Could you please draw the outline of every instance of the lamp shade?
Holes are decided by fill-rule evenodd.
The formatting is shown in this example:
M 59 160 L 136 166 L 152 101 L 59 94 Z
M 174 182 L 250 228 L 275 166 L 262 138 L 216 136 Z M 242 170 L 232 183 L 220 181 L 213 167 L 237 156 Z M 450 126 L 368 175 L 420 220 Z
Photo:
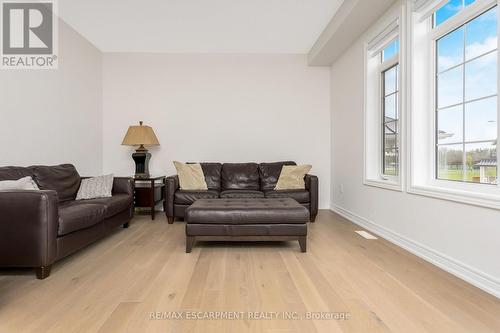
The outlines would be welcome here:
M 141 120 L 140 125 L 133 126 L 129 126 L 126 134 L 123 140 L 122 145 L 129 145 L 133 146 L 140 145 L 158 145 L 160 144 L 153 130 L 150 126 L 143 125 Z

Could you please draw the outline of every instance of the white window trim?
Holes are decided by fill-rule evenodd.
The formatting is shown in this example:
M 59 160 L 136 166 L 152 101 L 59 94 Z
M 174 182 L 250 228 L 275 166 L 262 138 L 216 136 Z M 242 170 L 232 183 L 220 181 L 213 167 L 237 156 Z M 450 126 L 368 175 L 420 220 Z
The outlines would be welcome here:
M 407 109 L 411 111 L 407 121 L 407 140 L 408 144 L 407 169 L 408 179 L 406 191 L 409 193 L 469 204 L 477 206 L 500 209 L 500 185 L 480 184 L 440 180 L 435 178 L 435 113 L 435 49 L 435 40 L 448 33 L 492 7 L 499 4 L 497 0 L 476 0 L 476 2 L 431 31 L 431 18 L 428 13 L 422 14 L 409 7 L 407 15 L 412 18 L 409 22 L 411 26 L 406 36 L 411 50 L 408 54 L 410 77 L 407 83 L 408 89 L 411 93 L 407 101 Z M 500 134 L 500 99 L 497 112 L 498 116 L 497 127 Z M 425 92 L 420 91 L 422 85 L 418 85 L 419 80 L 430 88 Z M 428 60 L 418 60 L 419 55 L 428 54 Z M 428 132 L 419 131 L 418 127 L 427 126 Z M 423 76 L 416 73 L 426 67 L 426 72 Z M 426 43 L 428 49 L 418 53 L 417 49 L 425 49 L 422 43 Z M 427 152 L 423 152 L 416 147 L 424 145 Z M 429 101 L 419 105 L 416 101 L 421 99 Z M 500 145 L 497 145 L 497 156 L 500 156 Z M 424 29 L 427 29 L 425 40 L 422 34 Z M 500 66 L 500 50 L 499 50 L 497 62 Z M 497 80 L 497 87 L 500 87 L 499 74 Z M 428 136 L 427 140 L 421 137 Z M 426 15 L 426 20 L 421 18 Z M 419 116 L 425 113 L 425 117 Z M 500 17 L 500 7 L 498 11 Z
M 391 190 L 404 191 L 405 157 L 405 112 L 406 98 L 405 93 L 406 71 L 405 67 L 406 41 L 402 38 L 405 34 L 405 18 L 406 10 L 405 1 L 401 0 L 391 8 L 385 16 L 381 18 L 365 36 L 364 51 L 364 148 L 364 161 L 363 184 Z M 388 176 L 383 174 L 382 165 L 383 160 L 382 149 L 382 115 L 383 109 L 381 96 L 382 78 L 381 73 L 399 62 L 399 98 L 398 102 L 400 131 L 399 138 L 400 142 L 399 153 L 399 176 Z M 374 56 L 378 54 L 396 38 L 399 38 L 399 54 L 376 66 L 369 63 L 374 61 Z M 376 83 L 373 72 L 377 73 Z

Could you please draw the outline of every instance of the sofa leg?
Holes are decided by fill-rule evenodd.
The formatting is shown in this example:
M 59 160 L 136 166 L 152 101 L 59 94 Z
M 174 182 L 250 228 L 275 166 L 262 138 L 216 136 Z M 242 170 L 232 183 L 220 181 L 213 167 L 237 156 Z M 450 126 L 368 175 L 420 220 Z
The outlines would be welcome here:
M 123 224 L 123 228 L 129 228 L 129 224 L 130 225 L 128 221 L 127 223 Z
M 174 222 L 174 217 L 172 216 L 167 216 L 168 224 L 173 224 Z
M 310 218 L 310 222 L 314 223 L 316 219 L 316 216 L 318 215 L 311 215 Z
M 45 266 L 37 267 L 35 268 L 36 274 L 37 279 L 43 279 L 47 278 L 50 274 L 51 269 L 52 265 L 47 265 L 49 266 Z
M 301 251 L 301 252 L 305 253 L 307 249 L 306 247 L 307 245 L 307 236 L 299 236 L 299 238 L 298 239 Z
M 186 253 L 191 253 L 192 249 L 193 246 L 195 241 L 195 237 L 193 236 L 186 236 Z

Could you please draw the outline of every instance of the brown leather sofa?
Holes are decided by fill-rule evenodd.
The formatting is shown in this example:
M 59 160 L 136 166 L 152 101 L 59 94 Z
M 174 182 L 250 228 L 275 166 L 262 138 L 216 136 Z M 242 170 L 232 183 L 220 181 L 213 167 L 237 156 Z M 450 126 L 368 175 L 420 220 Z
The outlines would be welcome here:
M 308 209 L 310 216 L 310 221 L 314 223 L 318 210 L 318 177 L 313 175 L 305 175 L 305 190 L 288 190 L 278 191 L 274 190 L 283 165 L 297 165 L 292 161 L 264 163 L 200 163 L 203 170 L 208 189 L 204 191 L 196 191 L 180 190 L 178 175 L 171 176 L 166 179 L 164 207 L 169 223 L 173 223 L 175 218 L 184 218 L 185 210 L 198 199 L 233 198 L 292 198 Z
M 122 225 L 126 228 L 133 215 L 133 181 L 129 178 L 114 178 L 112 197 L 96 199 L 75 201 L 81 178 L 74 166 L 69 164 L 54 166 L 0 167 L 0 180 L 14 180 L 30 175 L 39 187 L 41 191 L 0 191 L 0 267 L 35 267 L 37 278 L 43 279 L 49 276 L 51 265 L 58 260 L 80 249 L 104 236 L 115 227 Z

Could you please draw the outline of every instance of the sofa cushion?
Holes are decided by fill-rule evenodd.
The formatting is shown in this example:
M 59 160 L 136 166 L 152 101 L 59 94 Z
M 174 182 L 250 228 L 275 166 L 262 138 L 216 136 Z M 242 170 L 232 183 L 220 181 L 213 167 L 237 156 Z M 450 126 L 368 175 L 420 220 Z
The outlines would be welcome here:
M 174 195 L 174 203 L 176 204 L 189 205 L 193 203 L 199 199 L 214 199 L 219 198 L 219 192 L 215 190 L 206 190 L 202 191 L 190 190 L 177 190 Z
M 80 176 L 74 166 L 70 164 L 61 164 L 63 165 L 51 166 L 34 166 L 30 167 L 33 172 L 34 179 L 41 190 L 55 190 L 58 195 L 59 201 L 62 202 L 75 199 L 81 181 Z
M 110 198 L 112 195 L 113 182 L 114 178 L 113 174 L 106 175 L 82 179 L 76 196 L 76 200 L 84 200 L 102 198 Z
M 220 198 L 264 198 L 264 192 L 255 190 L 225 190 L 220 193 Z
M 108 218 L 118 214 L 126 210 L 130 209 L 133 202 L 133 197 L 127 194 L 115 194 L 111 197 L 107 198 L 89 199 L 81 202 L 92 204 L 97 204 L 102 205 L 106 208 L 104 218 Z
M 199 163 L 183 163 L 176 161 L 172 161 L 176 169 L 179 181 L 180 188 L 184 190 L 197 190 L 199 191 L 208 189 L 202 168 Z
M 220 163 L 200 163 L 204 174 L 205 179 L 208 189 L 213 190 L 220 190 L 221 188 L 221 180 L 222 164 Z
M 308 173 L 312 167 L 311 165 L 301 165 L 297 166 L 283 166 L 282 170 L 275 188 L 275 190 L 284 190 L 301 189 L 305 189 L 305 177 Z
M 296 165 L 296 163 L 292 161 L 282 161 L 284 162 L 264 163 L 259 164 L 259 170 L 261 190 L 266 191 L 273 190 L 275 187 L 278 181 L 283 165 Z
M 260 190 L 259 174 L 258 169 L 258 164 L 254 163 L 225 163 L 222 167 L 222 190 L 238 189 L 243 190 Z
M 16 180 L 0 180 L 0 191 L 5 190 L 39 190 L 38 186 L 37 185 L 34 181 L 31 176 L 27 176 Z
M 297 202 L 302 203 L 306 203 L 310 202 L 310 195 L 309 191 L 305 190 L 274 190 L 270 191 L 266 191 L 265 193 L 265 197 L 268 198 L 291 198 L 296 200 Z
M 6 167 L 0 167 L 0 181 L 9 180 L 17 180 L 23 178 L 23 177 L 32 176 L 32 172 L 31 169 L 23 167 L 8 166 Z
M 76 231 L 91 227 L 102 221 L 105 215 L 106 209 L 105 205 L 78 201 L 70 201 L 59 206 L 59 222 L 58 235 L 62 236 L 70 233 Z

